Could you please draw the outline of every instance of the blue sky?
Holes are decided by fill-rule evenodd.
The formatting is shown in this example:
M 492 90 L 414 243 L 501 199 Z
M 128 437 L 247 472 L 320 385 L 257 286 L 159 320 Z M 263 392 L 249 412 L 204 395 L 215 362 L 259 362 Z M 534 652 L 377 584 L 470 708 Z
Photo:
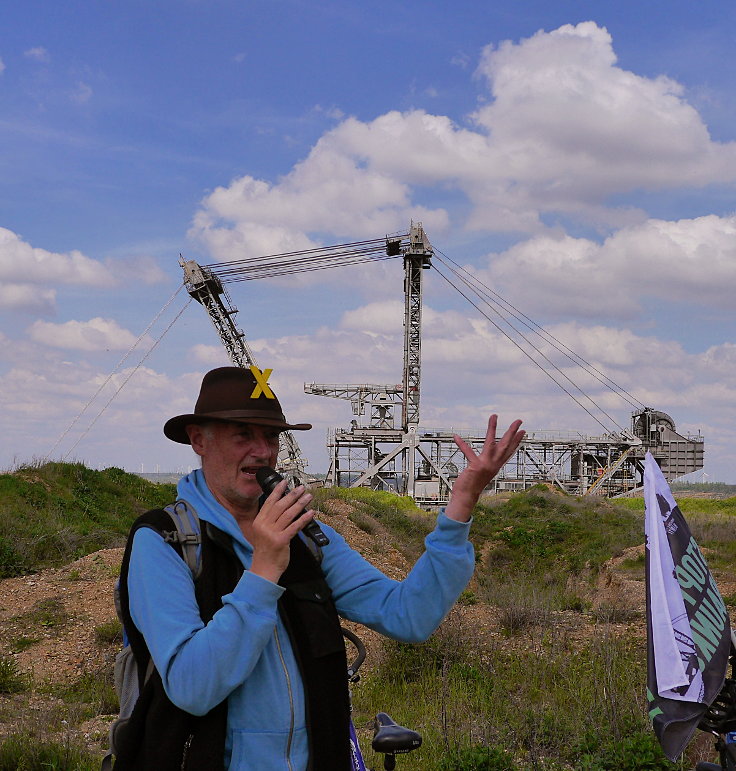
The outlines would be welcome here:
M 181 283 L 178 253 L 205 263 L 380 236 L 421 219 L 432 242 L 651 406 L 671 414 L 681 431 L 705 433 L 707 478 L 736 482 L 734 387 L 736 346 L 732 299 L 736 282 L 734 27 L 736 9 L 721 2 L 479 2 L 427 3 L 186 0 L 51 3 L 33 0 L 0 8 L 0 394 L 4 404 L 2 468 L 45 456 Z M 401 369 L 401 268 L 394 262 L 309 277 L 233 285 L 239 320 L 293 418 L 315 422 L 304 444 L 313 471 L 325 470 L 324 431 L 350 422 L 349 405 L 303 395 L 302 382 L 394 382 Z M 426 286 L 422 420 L 428 426 L 477 427 L 491 409 L 507 422 L 519 415 L 529 429 L 572 429 L 599 434 L 599 428 L 429 271 Z M 112 395 L 109 384 L 54 450 L 94 465 L 167 470 L 192 466 L 192 453 L 163 439 L 159 427 L 169 415 L 190 410 L 203 371 L 226 362 L 203 310 L 191 305 L 83 437 L 79 437 Z M 143 342 L 142 352 L 184 306 L 181 292 Z M 629 406 L 593 392 L 623 427 L 628 425 Z M 125 379 L 143 353 L 128 359 L 112 383 Z

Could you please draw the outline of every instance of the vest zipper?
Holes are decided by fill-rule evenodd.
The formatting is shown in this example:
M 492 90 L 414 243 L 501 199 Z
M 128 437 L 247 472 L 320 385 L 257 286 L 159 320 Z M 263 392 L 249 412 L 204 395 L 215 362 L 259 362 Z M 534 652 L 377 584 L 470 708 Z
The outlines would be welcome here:
M 286 749 L 286 761 L 289 771 L 293 771 L 290 757 L 291 747 L 294 729 L 295 717 L 291 680 L 284 658 L 277 628 L 274 628 L 274 636 L 280 660 L 284 671 L 289 699 L 290 711 L 290 725 Z
M 191 746 L 194 736 L 193 734 L 190 734 L 185 743 L 182 758 L 182 762 L 180 768 L 181 771 L 185 771 L 188 753 Z

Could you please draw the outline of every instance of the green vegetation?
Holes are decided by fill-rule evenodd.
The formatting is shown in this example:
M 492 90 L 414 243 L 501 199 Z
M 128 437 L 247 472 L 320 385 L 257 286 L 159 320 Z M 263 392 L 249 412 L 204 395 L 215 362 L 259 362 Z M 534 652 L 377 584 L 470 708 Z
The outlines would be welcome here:
M 577 499 L 540 486 L 524 493 L 488 498 L 477 508 L 472 533 L 477 556 L 476 578 L 438 632 L 424 645 L 410 645 L 384 640 L 372 649 L 363 679 L 353 687 L 354 719 L 364 748 L 369 748 L 373 716 L 380 710 L 424 735 L 421 749 L 397 759 L 397 768 L 411 771 L 506 771 L 531 769 L 600 771 L 693 768 L 695 754 L 676 766 L 663 758 L 645 713 L 645 655 L 642 617 L 614 593 L 602 600 L 595 593 L 604 563 L 643 543 L 643 502 Z M 136 514 L 174 499 L 174 486 L 155 485 L 118 469 L 91 471 L 78 464 L 45 464 L 0 476 L 0 576 L 14 575 L 48 565 L 59 565 L 100 548 L 121 544 Z M 118 711 L 112 684 L 112 659 L 121 644 L 118 621 L 95 626 L 95 642 L 109 654 L 107 664 L 63 685 L 35 684 L 18 670 L 12 655 L 0 659 L 0 721 L 16 727 L 0 741 L 0 769 L 60 769 L 82 771 L 98 768 L 106 731 L 99 732 L 99 752 L 90 752 L 73 733 L 84 720 Z M 410 559 L 417 557 L 435 520 L 407 499 L 365 489 L 321 489 L 314 496 L 319 507 L 349 519 L 378 544 L 390 544 Z M 736 500 L 682 498 L 679 504 L 717 577 L 727 574 L 732 583 L 736 554 Z M 16 653 L 61 630 L 68 620 L 61 598 L 51 597 L 11 621 L 17 625 L 7 643 Z M 619 560 L 615 571 L 629 581 L 642 581 L 644 564 L 640 549 Z M 49 698 L 47 707 L 29 709 L 29 699 Z M 369 766 L 382 768 L 382 759 L 367 752 Z M 68 581 L 84 580 L 79 571 L 69 570 Z
M 64 700 L 67 704 L 72 705 L 79 718 L 83 720 L 91 718 L 97 715 L 113 715 L 119 713 L 119 703 L 115 692 L 113 673 L 110 667 L 86 672 L 70 684 L 50 687 L 50 692 Z
M 44 737 L 29 733 L 12 734 L 0 740 L 0 771 L 98 771 L 100 764 L 100 758 L 90 753 L 83 748 L 69 741 L 51 741 Z
M 29 678 L 22 674 L 19 670 L 16 661 L 11 657 L 0 656 L 0 694 L 10 694 L 19 693 L 25 690 L 29 687 Z
M 384 640 L 377 667 L 354 690 L 355 721 L 362 736 L 369 740 L 372 716 L 379 710 L 388 712 L 398 722 L 420 731 L 425 739 L 420 749 L 400 759 L 401 768 L 464 771 L 468 769 L 584 769 L 591 771 L 693 768 L 694 757 L 673 765 L 663 756 L 644 710 L 646 673 L 643 617 L 620 598 L 592 605 L 595 585 L 604 562 L 643 542 L 643 502 L 577 499 L 540 486 L 524 493 L 487 500 L 476 511 L 472 536 L 476 546 L 478 590 L 469 592 L 474 600 L 495 606 L 498 635 L 485 639 L 455 611 L 426 645 L 413 646 Z M 736 518 L 732 517 L 735 501 L 684 500 L 685 515 L 708 549 L 707 558 L 714 569 L 732 570 L 736 531 Z M 643 581 L 644 557 L 640 554 L 620 562 L 621 575 Z M 580 636 L 569 632 L 569 612 L 579 615 Z M 630 624 L 631 633 L 613 625 Z M 370 761 L 380 768 L 379 756 Z
M 381 531 L 390 533 L 393 545 L 408 558 L 412 560 L 417 558 L 423 549 L 424 539 L 434 527 L 434 518 L 421 509 L 417 508 L 411 499 L 394 495 L 390 493 L 362 488 L 324 488 L 315 490 L 315 502 L 316 506 L 331 500 L 347 501 L 350 505 L 349 518 L 355 525 L 372 536 Z
M 155 506 L 164 505 L 175 498 L 175 488 L 171 485 L 156 485 L 117 468 L 109 468 L 102 471 L 90 470 L 80 463 L 53 463 L 26 465 L 11 473 L 0 474 L 0 578 L 29 572 L 43 566 L 62 564 L 98 549 L 122 545 L 128 529 L 137 515 Z
M 472 534 L 477 553 L 486 555 L 476 571 L 483 592 L 481 599 L 506 609 L 514 617 L 508 619 L 509 633 L 525 631 L 524 615 L 535 617 L 556 610 L 583 610 L 586 602 L 570 576 L 587 576 L 591 581 L 606 560 L 643 541 L 643 521 L 640 514 L 613 506 L 608 500 L 577 499 L 539 486 L 506 498 L 487 499 L 477 507 Z
M 123 634 L 122 623 L 116 618 L 110 621 L 105 622 L 95 627 L 95 640 L 98 644 L 103 645 L 115 643 L 122 644 Z
M 724 499 L 710 499 L 681 497 L 677 502 L 699 546 L 706 556 L 709 566 L 714 570 L 729 570 L 736 562 L 736 497 Z M 644 513 L 644 502 L 642 498 L 617 500 L 619 506 L 637 514 L 641 518 Z
M 665 769 L 677 767 L 666 760 L 653 737 L 643 706 L 645 667 L 642 641 L 628 636 L 614 637 L 608 624 L 594 625 L 589 641 L 575 644 L 561 627 L 534 625 L 522 647 L 491 646 L 480 655 L 472 643 L 473 630 L 463 626 L 455 613 L 426 645 L 412 646 L 385 641 L 380 667 L 353 690 L 357 725 L 365 728 L 377 710 L 388 711 L 396 721 L 420 731 L 424 738 L 422 747 L 402 760 L 402 769 L 596 769 Z
M 69 617 L 61 598 L 57 597 L 37 601 L 31 610 L 21 615 L 14 617 L 14 620 L 23 622 L 26 629 L 30 628 L 39 627 L 48 631 L 55 630 L 63 626 Z

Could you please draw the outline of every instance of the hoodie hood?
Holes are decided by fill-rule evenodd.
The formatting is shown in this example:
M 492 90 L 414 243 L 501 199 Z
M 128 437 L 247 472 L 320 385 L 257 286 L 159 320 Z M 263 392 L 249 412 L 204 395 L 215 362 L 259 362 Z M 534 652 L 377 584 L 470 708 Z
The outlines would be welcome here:
M 177 485 L 177 491 L 178 497 L 185 500 L 194 508 L 201 519 L 209 522 L 232 537 L 236 545 L 244 548 L 248 554 L 252 554 L 252 546 L 245 538 L 236 520 L 215 498 L 207 485 L 202 468 L 193 471 L 180 479 Z

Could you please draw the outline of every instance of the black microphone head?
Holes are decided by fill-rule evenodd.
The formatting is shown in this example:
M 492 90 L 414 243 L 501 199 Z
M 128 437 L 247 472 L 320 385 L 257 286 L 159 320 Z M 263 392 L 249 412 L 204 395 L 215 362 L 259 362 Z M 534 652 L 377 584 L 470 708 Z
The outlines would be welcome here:
M 270 494 L 278 483 L 282 481 L 283 477 L 275 470 L 267 466 L 263 466 L 256 470 L 256 479 L 264 492 Z

